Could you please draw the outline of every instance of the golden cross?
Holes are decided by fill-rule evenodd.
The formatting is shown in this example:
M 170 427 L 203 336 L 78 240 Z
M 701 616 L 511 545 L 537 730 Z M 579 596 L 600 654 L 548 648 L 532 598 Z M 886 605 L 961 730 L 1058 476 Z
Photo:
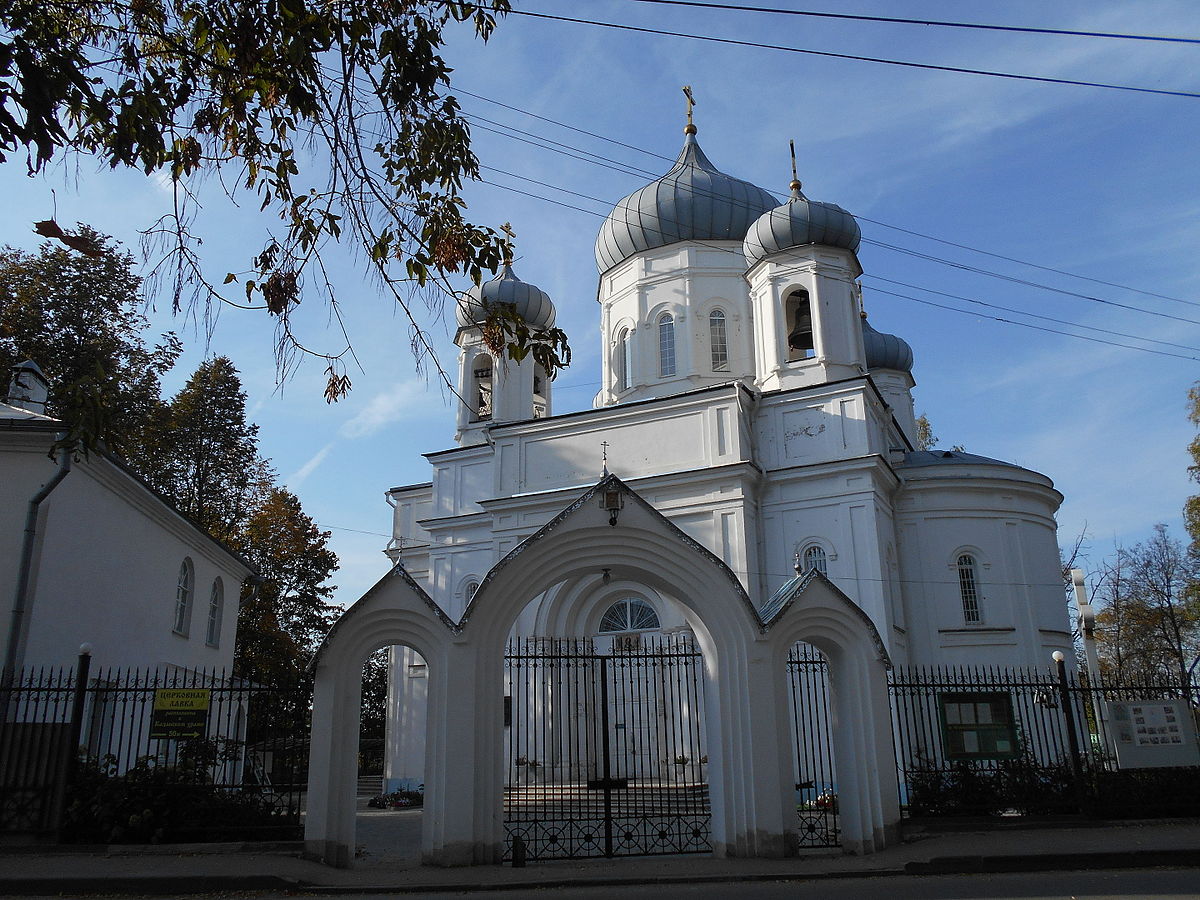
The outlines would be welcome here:
M 690 85 L 685 85 L 682 89 L 685 95 L 687 102 L 687 124 L 692 125 L 693 123 L 692 112 L 695 102 Z
M 797 172 L 796 153 L 795 151 L 794 140 L 789 140 L 789 144 L 791 155 L 792 181 L 798 181 Z

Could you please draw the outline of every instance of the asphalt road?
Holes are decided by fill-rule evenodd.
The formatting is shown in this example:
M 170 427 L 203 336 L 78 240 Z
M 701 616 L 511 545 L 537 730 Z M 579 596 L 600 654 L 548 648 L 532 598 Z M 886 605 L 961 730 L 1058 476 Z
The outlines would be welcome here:
M 953 900 L 1002 900 L 1007 897 L 1034 900 L 1161 900 L 1168 898 L 1200 898 L 1200 869 L 1139 869 L 1089 872 L 1063 872 L 941 876 L 895 876 L 868 878 L 846 878 L 781 882 L 717 883 L 689 885 L 656 884 L 497 890 L 493 887 L 470 892 L 390 893 L 285 894 L 246 892 L 187 895 L 202 900 L 297 900 L 375 900 L 383 896 L 413 900 L 447 900 L 460 897 L 529 898 L 553 900 L 637 900 L 693 900 L 697 898 L 735 898 L 739 900 Z M 180 900 L 177 895 L 139 899 L 142 900 Z M 41 900 L 37 898 L 11 897 L 6 900 Z

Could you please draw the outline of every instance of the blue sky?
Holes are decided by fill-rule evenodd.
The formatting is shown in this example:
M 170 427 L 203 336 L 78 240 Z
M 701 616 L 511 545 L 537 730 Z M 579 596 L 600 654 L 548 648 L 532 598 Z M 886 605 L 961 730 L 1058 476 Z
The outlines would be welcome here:
M 561 142 L 623 166 L 663 173 L 682 144 L 683 83 L 694 87 L 699 141 L 716 166 L 783 196 L 789 179 L 788 139 L 795 139 L 806 195 L 839 204 L 860 217 L 866 306 L 875 327 L 902 335 L 914 348 L 917 410 L 928 414 L 944 444 L 1012 461 L 1049 474 L 1067 499 L 1059 515 L 1061 544 L 1087 526 L 1094 564 L 1115 543 L 1141 541 L 1160 520 L 1180 531 L 1180 506 L 1188 493 L 1186 392 L 1200 376 L 1195 360 L 1164 357 L 992 321 L 985 316 L 1022 317 L 998 311 L 951 312 L 882 292 L 891 291 L 963 309 L 971 303 L 929 293 L 930 289 L 1090 326 L 1091 332 L 1041 321 L 1042 326 L 1198 357 L 1200 352 L 1111 336 L 1116 331 L 1200 349 L 1200 100 L 935 72 L 654 36 L 512 15 L 486 46 L 455 33 L 447 50 L 459 88 L 640 149 L 610 143 L 462 94 L 465 111 L 522 133 Z M 429 480 L 424 453 L 453 443 L 454 399 L 414 369 L 405 319 L 360 272 L 362 262 L 349 249 L 330 253 L 360 369 L 352 368 L 353 392 L 336 406 L 324 403 L 322 365 L 307 362 L 283 385 L 277 384 L 270 323 L 261 312 L 222 309 L 208 338 L 199 317 L 172 318 L 159 297 L 153 323 L 180 331 L 189 349 L 167 388 L 176 390 L 206 352 L 230 355 L 241 371 L 263 450 L 331 538 L 342 563 L 337 601 L 349 604 L 387 569 L 382 550 L 391 522 L 382 493 L 390 486 Z M 844 22 L 662 7 L 619 0 L 527 0 L 521 9 L 851 54 L 1186 91 L 1200 91 L 1200 46 Z M 606 207 L 648 180 L 488 132 L 498 126 L 477 118 L 474 144 L 489 183 L 468 187 L 470 214 L 482 224 L 512 223 L 517 233 L 517 273 L 553 296 L 576 361 L 554 386 L 557 412 L 588 408 L 598 385 L 598 314 L 592 245 Z M 33 249 L 32 222 L 53 215 L 62 223 L 84 221 L 138 249 L 138 233 L 168 208 L 163 183 L 135 172 L 108 172 L 82 159 L 31 180 L 16 158 L 0 169 L 9 212 L 0 223 L 0 242 Z M 1200 8 L 1194 2 L 860 3 L 816 6 L 846 12 L 1102 31 L 1200 36 Z M 213 279 L 245 267 L 267 224 L 249 197 L 236 207 L 208 182 L 200 185 L 204 264 Z M 1182 300 L 1168 300 L 1046 272 L 906 234 L 875 222 Z M 339 350 L 326 309 L 315 296 L 302 303 L 294 323 L 307 344 Z M 447 318 L 420 312 L 451 372 L 456 354 Z M 974 273 L 882 244 L 1097 298 L 1090 300 Z M 600 199 L 588 200 L 497 173 L 498 169 Z M 501 184 L 584 208 L 584 212 L 516 193 Z

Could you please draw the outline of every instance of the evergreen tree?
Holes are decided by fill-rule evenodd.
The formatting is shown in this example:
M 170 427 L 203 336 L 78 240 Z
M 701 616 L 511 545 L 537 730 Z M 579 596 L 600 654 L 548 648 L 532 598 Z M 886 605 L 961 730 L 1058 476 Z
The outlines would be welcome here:
M 174 365 L 182 346 L 173 332 L 163 335 L 160 343 L 150 347 L 142 336 L 149 324 L 142 311 L 141 281 L 134 273 L 133 258 L 112 239 L 83 228 L 82 232 L 99 249 L 95 255 L 85 256 L 46 242 L 33 254 L 11 248 L 0 249 L 0 367 L 6 387 L 9 368 L 28 358 L 41 366 L 51 383 L 47 413 L 66 422 L 71 437 L 86 447 L 95 447 L 102 435 L 108 447 L 123 456 L 141 444 L 161 405 L 161 377 Z

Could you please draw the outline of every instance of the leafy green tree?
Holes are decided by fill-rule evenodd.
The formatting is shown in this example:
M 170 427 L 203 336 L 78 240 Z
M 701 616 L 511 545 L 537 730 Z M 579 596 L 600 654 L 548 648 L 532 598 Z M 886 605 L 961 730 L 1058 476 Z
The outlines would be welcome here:
M 142 336 L 149 324 L 142 311 L 141 281 L 134 273 L 133 258 L 112 239 L 83 228 L 81 232 L 98 250 L 94 255 L 83 255 L 47 242 L 34 255 L 8 246 L 0 251 L 0 371 L 6 374 L 10 367 L 28 358 L 40 365 L 51 383 L 47 413 L 65 421 L 72 439 L 93 448 L 102 433 L 109 448 L 124 455 L 141 444 L 161 408 L 161 378 L 176 362 L 182 346 L 174 333 L 164 334 L 158 344 L 150 347 Z
M 361 701 L 360 732 L 360 739 L 377 739 L 384 738 L 386 729 L 387 696 L 390 652 L 389 648 L 384 648 L 369 656 L 364 664 Z
M 1193 495 L 1187 499 L 1183 510 L 1185 527 L 1191 541 L 1191 551 L 1195 554 L 1200 553 L 1200 495 Z M 1188 417 L 1192 424 L 1200 427 L 1200 381 L 1188 391 Z M 1189 444 L 1187 448 L 1193 462 L 1189 467 L 1189 475 L 1192 480 L 1200 481 L 1200 431 Z
M 235 666 L 240 675 L 272 684 L 299 671 L 332 625 L 339 611 L 328 603 L 333 591 L 327 580 L 338 567 L 337 557 L 326 545 L 331 533 L 320 530 L 312 519 L 303 512 L 299 499 L 284 488 L 273 488 L 253 511 L 239 537 L 239 544 L 264 581 L 256 591 L 244 590 L 240 612 Z
M 30 174 L 68 153 L 86 153 L 106 164 L 168 174 L 176 191 L 171 211 L 148 230 L 163 239 L 175 303 L 232 301 L 203 271 L 193 226 L 195 176 L 210 175 L 232 195 L 245 191 L 282 221 L 277 238 L 268 234 L 245 268 L 254 274 L 242 283 L 246 298 L 279 319 L 281 366 L 303 349 L 291 334 L 289 316 L 306 292 L 328 297 L 336 314 L 337 300 L 322 255 L 345 236 L 363 250 L 373 273 L 409 318 L 417 360 L 433 359 L 431 345 L 409 310 L 416 289 L 432 301 L 453 297 L 449 276 L 464 272 L 477 282 L 501 263 L 506 238 L 463 217 L 462 183 L 480 177 L 467 125 L 450 90 L 450 68 L 441 56 L 445 29 L 468 22 L 485 42 L 510 6 L 508 0 L 339 0 L 11 0 L 0 5 L 0 161 L 22 149 Z M 552 374 L 561 362 L 559 332 L 549 338 L 509 328 L 507 346 L 517 354 L 535 351 Z M 335 399 L 350 387 L 341 361 L 349 349 L 319 354 L 328 362 L 328 399 Z M 40 232 L 89 253 L 87 241 L 49 220 L 38 224 Z M 232 272 L 223 284 L 240 281 Z

